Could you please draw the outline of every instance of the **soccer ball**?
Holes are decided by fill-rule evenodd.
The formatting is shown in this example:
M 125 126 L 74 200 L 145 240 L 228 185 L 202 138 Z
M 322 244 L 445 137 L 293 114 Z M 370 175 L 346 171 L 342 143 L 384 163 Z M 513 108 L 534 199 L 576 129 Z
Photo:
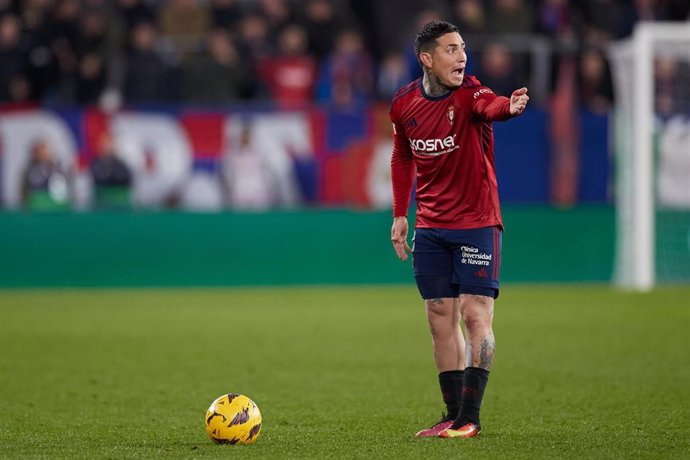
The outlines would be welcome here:
M 259 436 L 262 425 L 262 418 L 258 407 L 253 401 L 244 395 L 234 394 L 227 394 L 216 399 L 207 410 L 205 420 L 205 428 L 210 438 L 215 442 L 221 444 L 239 444 L 248 445 L 254 443 Z

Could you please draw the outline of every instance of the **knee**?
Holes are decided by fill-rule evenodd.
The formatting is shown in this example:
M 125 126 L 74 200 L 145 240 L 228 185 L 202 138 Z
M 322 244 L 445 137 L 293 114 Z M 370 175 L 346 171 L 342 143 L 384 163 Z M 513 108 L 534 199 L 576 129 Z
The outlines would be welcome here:
M 425 301 L 426 305 L 427 319 L 431 330 L 432 336 L 437 337 L 442 336 L 447 333 L 452 333 L 452 328 L 453 316 L 452 305 L 440 299 L 432 299 Z
M 493 315 L 493 299 L 483 296 L 470 296 L 462 299 L 461 306 L 462 317 L 466 328 L 469 331 L 491 330 Z

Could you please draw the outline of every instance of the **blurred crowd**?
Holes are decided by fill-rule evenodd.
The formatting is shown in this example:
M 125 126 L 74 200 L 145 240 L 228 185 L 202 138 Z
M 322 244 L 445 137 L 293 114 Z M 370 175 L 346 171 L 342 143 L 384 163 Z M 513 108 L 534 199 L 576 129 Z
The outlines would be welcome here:
M 224 107 L 260 104 L 283 108 L 309 107 L 312 103 L 361 113 L 377 101 L 389 102 L 396 90 L 422 74 L 413 51 L 413 39 L 422 25 L 437 18 L 457 23 L 468 46 L 468 71 L 499 94 L 506 95 L 522 85 L 530 87 L 531 103 L 548 111 L 550 200 L 566 207 L 576 202 L 580 153 L 579 109 L 607 115 L 615 102 L 608 50 L 610 43 L 631 36 L 637 21 L 688 21 L 689 0 L 0 0 L 0 109 L 34 104 L 50 107 L 97 107 L 108 112 L 124 107 Z M 272 121 L 270 130 L 253 133 L 244 123 L 231 136 L 235 143 L 209 175 L 195 165 L 179 164 L 184 177 L 175 185 L 159 171 L 162 164 L 149 148 L 129 158 L 107 135 L 98 141 L 87 161 L 74 166 L 74 148 L 41 138 L 12 156 L 4 151 L 6 176 L 10 177 L 10 157 L 17 159 L 19 196 L 9 199 L 10 184 L 5 187 L 5 203 L 30 209 L 159 207 L 262 209 L 293 206 L 302 201 L 295 173 L 295 151 L 268 143 L 275 137 L 276 123 Z M 655 63 L 656 113 L 669 114 L 690 110 L 689 64 L 667 56 Z M 388 172 L 389 137 L 379 141 L 375 163 Z M 377 186 L 385 191 L 374 205 L 384 207 L 390 204 L 390 184 L 383 179 Z M 171 143 L 158 148 L 170 156 Z
M 690 3 L 686 0 L 309 0 L 0 0 L 0 103 L 38 102 L 57 105 L 94 105 L 116 108 L 122 105 L 180 102 L 205 106 L 250 101 L 270 102 L 291 108 L 316 101 L 352 107 L 375 100 L 388 100 L 397 88 L 420 75 L 411 43 L 420 25 L 436 17 L 457 23 L 470 49 L 470 71 L 502 95 L 533 80 L 545 82 L 544 95 L 554 91 L 563 58 L 572 59 L 579 103 L 596 111 L 606 111 L 614 96 L 604 47 L 611 41 L 630 35 L 637 20 L 687 20 Z M 530 52 L 536 39 L 548 45 L 550 65 L 537 67 Z M 534 80 L 534 72 L 549 72 Z

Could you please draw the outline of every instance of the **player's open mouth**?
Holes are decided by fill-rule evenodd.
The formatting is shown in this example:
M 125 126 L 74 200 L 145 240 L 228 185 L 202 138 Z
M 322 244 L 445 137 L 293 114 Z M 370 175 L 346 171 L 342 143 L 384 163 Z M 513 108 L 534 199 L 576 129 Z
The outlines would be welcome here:
M 453 69 L 452 74 L 457 77 L 461 77 L 464 73 L 464 67 L 462 68 Z

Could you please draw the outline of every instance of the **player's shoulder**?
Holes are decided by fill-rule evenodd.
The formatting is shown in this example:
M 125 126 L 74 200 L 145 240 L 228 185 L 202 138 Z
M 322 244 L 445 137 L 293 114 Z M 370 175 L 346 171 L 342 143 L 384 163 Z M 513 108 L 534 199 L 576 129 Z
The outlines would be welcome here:
M 389 115 L 392 121 L 394 121 L 400 117 L 405 112 L 407 107 L 409 107 L 409 101 L 419 93 L 419 89 L 420 79 L 416 79 L 396 91 L 391 101 L 389 109 Z
M 391 103 L 391 107 L 401 103 L 407 98 L 415 94 L 416 90 L 418 90 L 420 82 L 420 79 L 417 79 L 404 86 L 397 90 L 393 96 Z
M 477 88 L 483 86 L 480 81 L 476 76 L 472 75 L 466 75 L 461 86 L 461 88 L 468 89 L 472 89 Z
M 465 98 L 471 98 L 475 99 L 489 95 L 494 94 L 492 90 L 481 83 L 477 77 L 473 75 L 467 75 L 464 79 L 462 84 L 458 92 L 458 97 Z

